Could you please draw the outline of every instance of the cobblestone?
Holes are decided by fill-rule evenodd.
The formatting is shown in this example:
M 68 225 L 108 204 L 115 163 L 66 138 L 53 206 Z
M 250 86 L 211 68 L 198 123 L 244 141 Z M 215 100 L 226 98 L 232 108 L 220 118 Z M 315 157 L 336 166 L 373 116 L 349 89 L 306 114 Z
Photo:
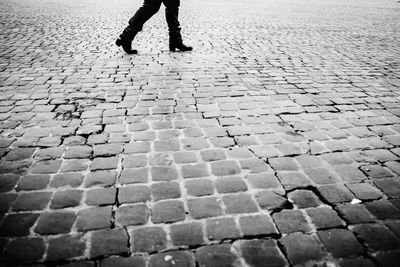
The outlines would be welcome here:
M 184 42 L 195 47 L 190 53 L 169 53 L 166 17 L 159 11 L 136 37 L 132 46 L 140 51 L 138 55 L 127 55 L 114 45 L 115 38 L 142 2 L 138 0 L 92 0 L 48 1 L 30 0 L 22 5 L 17 1 L 3 0 L 0 15 L 2 44 L 0 68 L 0 265 L 65 266 L 340 266 L 394 266 L 399 258 L 400 186 L 400 94 L 398 4 L 395 0 L 316 1 L 272 0 L 233 1 L 192 0 L 181 1 L 180 19 Z

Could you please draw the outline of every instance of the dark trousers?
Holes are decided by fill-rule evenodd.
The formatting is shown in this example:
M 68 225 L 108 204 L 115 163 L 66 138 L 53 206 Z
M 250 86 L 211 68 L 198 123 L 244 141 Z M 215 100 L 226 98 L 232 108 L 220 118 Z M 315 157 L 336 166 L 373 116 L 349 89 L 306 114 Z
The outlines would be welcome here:
M 144 0 L 143 4 L 137 11 L 133 17 L 129 20 L 129 24 L 124 30 L 120 37 L 127 40 L 132 41 L 137 33 L 142 30 L 143 26 L 152 16 L 158 12 L 160 8 L 162 3 L 163 3 L 165 7 L 165 11 L 166 19 L 168 26 L 169 30 L 170 42 L 182 42 L 182 38 L 180 32 L 180 24 L 178 19 L 180 0 Z

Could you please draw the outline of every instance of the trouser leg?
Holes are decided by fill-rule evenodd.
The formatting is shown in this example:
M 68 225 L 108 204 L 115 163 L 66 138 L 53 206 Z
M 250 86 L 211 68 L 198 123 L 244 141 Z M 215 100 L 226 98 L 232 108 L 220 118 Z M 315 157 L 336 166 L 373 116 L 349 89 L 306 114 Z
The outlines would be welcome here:
M 177 43 L 182 43 L 181 30 L 180 24 L 178 19 L 179 13 L 180 0 L 163 0 L 163 2 L 166 8 L 165 9 L 166 20 L 168 25 L 169 31 L 170 42 Z
M 144 0 L 144 1 L 143 5 L 139 8 L 133 17 L 129 20 L 129 24 L 124 30 L 122 34 L 120 35 L 121 39 L 132 41 L 137 33 L 142 30 L 143 26 L 153 15 L 157 13 L 160 8 L 162 1 L 163 0 Z

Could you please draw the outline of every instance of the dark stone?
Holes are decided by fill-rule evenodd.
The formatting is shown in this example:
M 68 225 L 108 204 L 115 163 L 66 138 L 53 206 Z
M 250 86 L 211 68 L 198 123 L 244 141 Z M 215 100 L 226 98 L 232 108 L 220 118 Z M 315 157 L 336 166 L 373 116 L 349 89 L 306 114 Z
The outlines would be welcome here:
M 152 211 L 152 222 L 155 223 L 164 223 L 181 221 L 185 219 L 185 212 L 184 207 L 182 201 L 174 200 L 163 200 L 165 201 L 160 201 L 153 204 Z
M 51 198 L 52 194 L 51 192 L 28 192 L 26 193 L 21 193 L 18 197 L 14 202 L 12 206 L 12 210 L 15 211 L 27 211 L 38 210 L 42 210 L 46 207 L 49 202 Z
M 127 253 L 129 249 L 128 248 L 128 235 L 124 229 L 104 229 L 106 230 L 101 230 L 93 232 L 91 238 L 91 243 L 90 256 L 93 258 L 101 256 L 117 254 L 123 253 Z
M 111 206 L 106 206 L 104 207 L 93 207 L 81 210 L 78 213 L 77 221 L 76 226 L 79 232 L 80 231 L 84 231 L 98 229 L 107 228 L 111 226 L 111 222 L 112 208 Z
M 283 266 L 287 266 L 287 263 L 282 253 L 279 249 L 276 241 L 271 239 L 266 240 L 251 240 L 239 241 L 241 254 L 246 262 L 248 264 L 253 267 Z
M 322 249 L 320 245 L 314 237 L 310 235 L 301 233 L 293 233 L 281 238 L 280 242 L 282 243 L 285 248 L 289 261 L 294 265 L 298 264 L 302 264 L 307 262 L 311 260 L 318 260 L 323 258 L 326 254 Z
M 223 244 L 219 245 L 212 245 L 201 247 L 196 250 L 195 256 L 199 266 L 206 267 L 216 267 L 214 266 L 223 267 L 230 267 L 234 266 L 238 261 L 236 255 L 232 253 L 229 244 Z
M 149 212 L 146 204 L 134 204 L 136 205 L 121 206 L 118 208 L 115 214 L 115 221 L 116 225 L 123 227 L 125 226 L 132 225 L 142 225 L 148 222 Z
M 38 237 L 27 238 L 23 237 L 25 238 L 20 238 L 12 239 L 6 246 L 1 254 L 0 254 L 2 259 L 7 262 L 16 263 L 28 262 L 37 261 L 41 260 L 45 251 L 45 243 L 43 239 Z
M 105 259 L 101 261 L 100 266 L 101 267 L 146 267 L 146 263 L 144 257 L 142 256 L 136 256 L 124 257 L 116 256 L 112 256 L 110 257 Z
M 50 234 L 59 234 L 66 233 L 70 232 L 70 230 L 75 220 L 76 216 L 75 212 L 63 211 L 59 211 L 55 212 L 47 212 L 40 215 L 37 225 L 34 230 L 35 232 L 43 235 Z
M 29 235 L 30 231 L 29 230 L 33 225 L 36 221 L 39 216 L 39 214 L 29 213 L 23 213 L 19 214 L 8 214 L 3 220 L 0 225 L 0 236 L 25 236 Z
M 194 255 L 189 251 L 169 251 L 169 252 L 154 254 L 150 256 L 149 263 L 149 267 L 194 267 L 195 265 Z
M 81 235 L 63 235 L 50 239 L 48 245 L 47 254 L 46 260 L 50 261 L 59 260 L 63 259 L 63 260 L 81 256 L 83 256 L 85 249 L 86 245 L 84 240 L 83 240 Z
M 197 219 L 205 218 L 209 217 L 213 217 L 222 215 L 222 209 L 218 202 L 216 197 L 204 197 L 206 198 L 202 198 L 190 199 L 187 201 L 190 214 L 192 218 Z
M 80 205 L 80 202 L 82 198 L 83 192 L 84 191 L 78 190 L 66 190 L 64 191 L 57 191 L 55 192 L 50 205 L 50 208 L 55 209 L 60 209 L 70 207 L 74 207 Z
M 232 239 L 240 237 L 240 234 L 237 226 L 236 225 L 235 220 L 232 218 L 219 218 L 217 219 L 210 219 L 206 220 L 207 237 L 211 240 L 217 240 Z
M 251 197 L 251 195 L 243 193 L 239 193 L 235 194 L 225 195 L 222 197 L 224 204 L 225 204 L 227 213 L 232 214 L 257 212 L 258 210 L 257 204 L 255 202 Z
M 340 218 L 336 213 L 335 211 L 330 208 L 326 207 L 321 207 L 317 208 L 310 208 L 306 210 L 307 214 L 310 216 L 313 223 L 317 229 L 322 229 L 326 228 L 339 227 L 343 225 L 345 225 L 344 224 Z
M 183 245 L 188 246 L 199 245 L 204 243 L 202 227 L 202 224 L 197 222 L 192 222 L 194 223 L 187 223 L 181 224 L 171 225 L 170 229 L 171 231 L 171 237 L 172 241 L 175 246 L 179 246 Z
M 274 213 L 272 217 L 277 225 L 278 229 L 283 233 L 290 233 L 300 231 L 304 232 L 308 232 L 312 229 L 311 228 L 306 219 L 303 213 L 299 210 L 284 210 L 278 213 Z
M 364 253 L 363 248 L 354 235 L 351 231 L 343 229 L 329 229 L 331 230 L 319 231 L 318 234 L 319 238 L 322 242 L 325 248 L 331 253 L 333 257 L 338 258 L 349 257 L 347 256 L 358 255 Z
M 159 251 L 166 248 L 167 243 L 167 239 L 166 232 L 160 227 L 146 227 L 144 228 L 138 228 L 133 230 L 131 237 L 131 242 L 134 252 L 147 252 L 151 253 L 152 252 Z

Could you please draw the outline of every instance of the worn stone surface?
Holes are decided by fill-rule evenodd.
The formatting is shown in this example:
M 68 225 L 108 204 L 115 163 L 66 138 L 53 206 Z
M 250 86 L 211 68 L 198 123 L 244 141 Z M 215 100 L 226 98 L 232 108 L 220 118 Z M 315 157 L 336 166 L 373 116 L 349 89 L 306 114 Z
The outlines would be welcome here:
M 13 266 L 21 263 L 36 266 L 286 266 L 393 266 L 399 250 L 400 194 L 400 97 L 398 3 L 393 0 L 325 0 L 268 0 L 234 1 L 193 0 L 181 1 L 180 18 L 184 43 L 195 46 L 193 52 L 173 53 L 168 50 L 168 32 L 163 9 L 151 18 L 131 45 L 140 52 L 136 55 L 128 55 L 115 45 L 116 38 L 143 0 L 24 1 L 2 0 L 0 12 L 2 45 L 0 59 L 0 265 Z

